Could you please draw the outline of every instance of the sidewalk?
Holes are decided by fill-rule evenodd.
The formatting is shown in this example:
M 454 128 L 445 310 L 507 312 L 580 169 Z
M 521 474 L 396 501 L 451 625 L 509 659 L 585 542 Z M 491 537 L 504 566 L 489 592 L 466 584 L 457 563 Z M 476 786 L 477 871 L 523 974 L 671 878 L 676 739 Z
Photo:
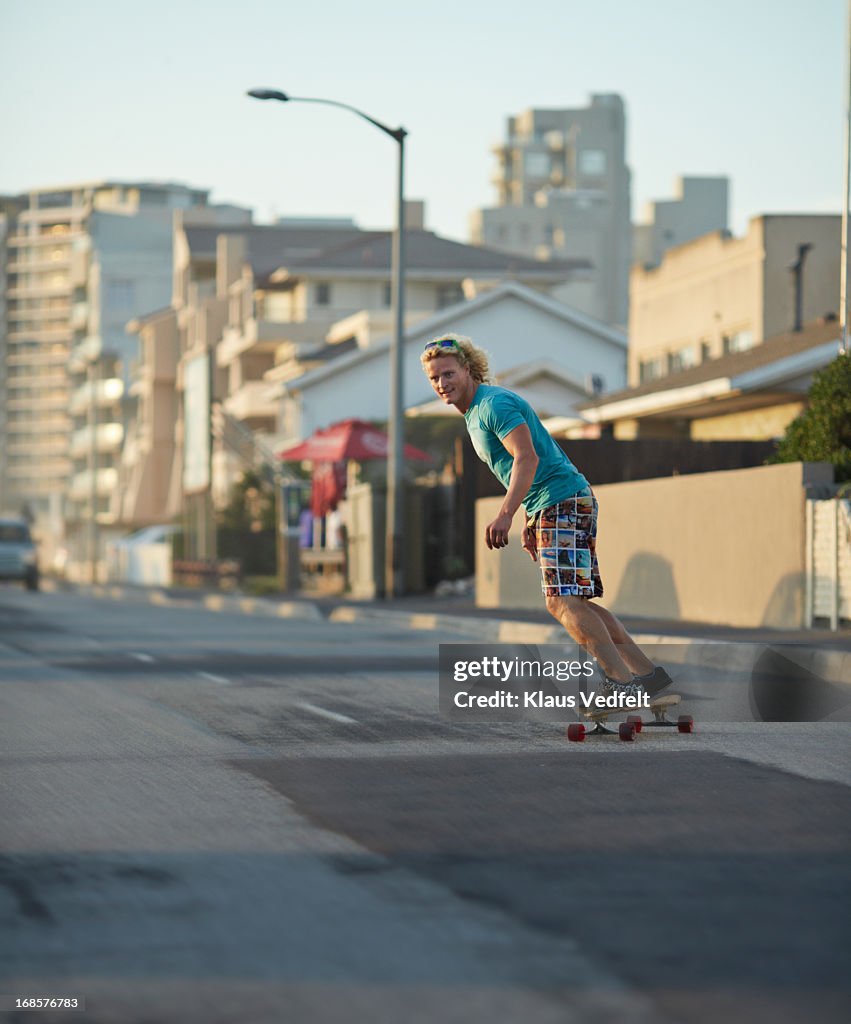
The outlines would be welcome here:
M 493 628 L 510 624 L 517 633 L 516 641 L 522 642 L 524 632 L 529 638 L 529 642 L 545 642 L 537 637 L 541 629 L 553 633 L 552 642 L 560 641 L 564 633 L 542 606 L 540 610 L 503 608 L 493 609 L 478 608 L 471 597 L 439 597 L 419 595 L 384 601 L 354 601 L 344 598 L 320 598 L 313 601 L 327 617 L 349 620 L 404 617 L 415 620 L 433 616 L 438 619 L 435 628 L 455 626 L 459 619 L 468 621 L 473 632 L 479 624 L 483 633 L 491 632 Z M 767 628 L 740 628 L 703 623 L 656 619 L 618 615 L 632 636 L 675 642 L 722 641 L 741 643 L 792 644 L 841 650 L 851 652 L 851 629 L 780 630 Z
M 544 609 L 477 608 L 471 596 L 451 596 L 415 595 L 388 600 L 357 601 L 343 596 L 322 596 L 300 593 L 284 597 L 251 597 L 244 594 L 183 588 L 147 588 L 124 584 L 76 585 L 46 580 L 45 589 L 76 590 L 96 596 L 137 599 L 163 605 L 200 604 L 213 610 L 296 618 L 325 619 L 340 622 L 372 621 L 379 620 L 421 629 L 462 631 L 470 636 L 471 640 L 540 643 L 560 643 L 565 634 Z M 638 640 L 658 642 L 720 642 L 800 645 L 808 647 L 851 652 L 851 629 L 779 630 L 761 627 L 745 629 L 713 624 L 644 618 L 626 615 L 620 617 L 629 632 Z

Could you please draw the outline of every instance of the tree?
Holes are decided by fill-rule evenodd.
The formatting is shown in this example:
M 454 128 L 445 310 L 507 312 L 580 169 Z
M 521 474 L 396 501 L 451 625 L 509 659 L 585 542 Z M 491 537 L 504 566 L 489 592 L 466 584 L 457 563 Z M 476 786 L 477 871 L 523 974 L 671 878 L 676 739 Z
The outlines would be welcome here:
M 240 481 L 232 487 L 230 503 L 218 515 L 217 545 L 220 557 L 240 559 L 245 575 L 273 575 L 276 571 L 276 545 L 274 493 L 269 485 L 253 469 L 244 473 Z
M 815 375 L 808 393 L 808 406 L 787 428 L 774 456 L 767 461 L 774 463 L 801 461 L 827 461 L 834 465 L 836 482 L 851 481 L 851 355 L 843 353 Z

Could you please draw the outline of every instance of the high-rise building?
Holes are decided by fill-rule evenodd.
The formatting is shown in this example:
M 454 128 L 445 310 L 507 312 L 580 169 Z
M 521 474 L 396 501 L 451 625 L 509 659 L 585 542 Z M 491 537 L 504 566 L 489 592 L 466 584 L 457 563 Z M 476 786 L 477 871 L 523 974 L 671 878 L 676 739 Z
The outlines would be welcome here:
M 98 528 L 110 522 L 110 498 L 125 429 L 127 388 L 138 348 L 138 339 L 125 333 L 130 318 L 168 304 L 172 285 L 172 219 L 175 211 L 207 206 L 207 192 L 179 184 L 102 181 L 27 192 L 15 217 L 10 219 L 6 243 L 6 328 L 2 358 L 6 371 L 2 403 L 6 412 L 1 441 L 6 454 L 2 484 L 2 505 L 12 509 L 28 508 L 35 517 L 42 540 L 42 560 L 49 563 L 60 545 L 86 550 L 94 566 Z
M 494 148 L 499 164 L 493 180 L 498 192 L 498 207 L 476 210 L 471 219 L 471 237 L 475 243 L 541 259 L 582 259 L 591 261 L 593 269 L 584 281 L 572 281 L 556 293 L 556 297 L 611 325 L 627 324 L 629 268 L 631 259 L 630 175 L 625 159 L 626 119 L 623 100 L 616 94 L 592 95 L 590 106 L 579 109 L 531 109 L 507 119 L 506 140 Z

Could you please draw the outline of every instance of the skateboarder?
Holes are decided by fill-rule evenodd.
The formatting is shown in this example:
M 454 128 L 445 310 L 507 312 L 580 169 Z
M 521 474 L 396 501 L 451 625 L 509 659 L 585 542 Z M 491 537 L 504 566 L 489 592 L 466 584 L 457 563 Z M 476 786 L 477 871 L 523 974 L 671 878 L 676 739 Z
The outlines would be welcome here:
M 592 600 L 604 596 L 596 555 L 597 502 L 587 481 L 553 440 L 528 402 L 507 389 L 489 384 L 488 356 L 465 337 L 449 333 L 426 344 L 421 360 L 425 372 L 437 395 L 464 415 L 469 436 L 477 453 L 508 491 L 495 519 L 486 526 L 485 539 L 489 550 L 507 546 L 514 515 L 524 504 L 525 520 L 521 536 L 522 546 L 540 566 L 547 610 L 595 660 L 606 675 L 606 691 L 653 696 L 672 683 L 667 673 L 646 657 L 614 614 Z

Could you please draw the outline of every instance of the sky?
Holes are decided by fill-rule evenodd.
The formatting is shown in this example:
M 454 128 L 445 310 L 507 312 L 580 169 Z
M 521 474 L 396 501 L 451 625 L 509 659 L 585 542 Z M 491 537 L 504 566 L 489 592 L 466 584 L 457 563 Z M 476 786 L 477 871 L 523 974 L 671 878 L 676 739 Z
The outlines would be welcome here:
M 631 169 L 633 220 L 641 218 L 646 201 L 672 198 L 679 175 L 727 175 L 731 181 L 730 227 L 740 235 L 753 215 L 783 212 L 840 212 L 842 205 L 847 86 L 847 0 L 581 0 L 538 0 L 527 4 L 490 0 L 437 0 L 416 4 L 398 0 L 231 0 L 126 2 L 114 0 L 0 0 L 4 44 L 0 75 L 0 117 L 5 142 L 0 153 L 0 194 L 101 179 L 177 181 L 211 190 L 211 200 L 251 206 L 259 223 L 281 216 L 350 216 L 363 228 L 385 228 L 394 225 L 398 147 L 391 139 L 346 111 L 309 104 L 261 103 L 244 95 L 257 85 L 350 104 L 391 126 L 406 128 L 406 196 L 426 201 L 426 227 L 466 241 L 471 211 L 495 204 L 493 147 L 504 139 L 506 117 L 531 107 L 584 107 L 593 93 L 620 93 L 627 107 L 627 161 Z

